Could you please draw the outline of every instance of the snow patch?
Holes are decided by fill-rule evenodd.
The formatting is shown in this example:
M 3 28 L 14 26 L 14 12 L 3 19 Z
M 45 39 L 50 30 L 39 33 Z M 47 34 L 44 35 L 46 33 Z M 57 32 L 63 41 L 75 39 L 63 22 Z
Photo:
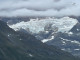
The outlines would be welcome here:
M 74 49 L 75 51 L 79 51 L 80 49 Z
M 76 40 L 72 40 L 74 41 L 66 39 L 59 37 L 63 40 L 62 43 L 68 42 L 69 42 L 80 45 L 80 42 Z M 66 42 L 64 42 L 64 41 L 65 41 Z
M 66 44 L 66 42 L 64 41 L 61 42 L 64 44 Z
M 73 41 L 71 41 L 71 43 L 75 43 L 79 45 L 80 45 L 80 42 L 75 40 Z
M 12 36 L 10 35 L 12 34 L 8 34 L 8 37 Z
M 76 30 L 79 31 L 79 29 Z
M 67 49 L 60 49 L 64 51 Z
M 21 38 L 18 40 L 23 40 Z
M 52 35 L 50 39 L 46 39 L 40 40 L 44 43 L 45 43 L 54 39 L 54 35 L 53 37 Z
M 68 32 L 69 35 L 72 35 L 74 33 L 72 32 Z
M 33 57 L 33 55 L 31 54 L 28 55 L 31 57 Z

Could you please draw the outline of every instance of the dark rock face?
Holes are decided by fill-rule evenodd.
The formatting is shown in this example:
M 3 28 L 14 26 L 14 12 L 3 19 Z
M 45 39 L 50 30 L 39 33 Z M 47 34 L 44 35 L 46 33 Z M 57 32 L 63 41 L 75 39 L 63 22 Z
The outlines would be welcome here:
M 49 46 L 45 44 L 44 44 L 38 40 L 33 36 L 32 35 L 21 32 L 16 32 L 8 27 L 7 24 L 1 21 L 0 22 L 0 60 L 80 60 L 80 59 L 76 58 L 70 54 L 66 52 L 62 51 L 54 46 Z
M 78 23 L 70 30 L 74 33 L 80 33 L 80 23 Z
M 60 33 L 62 32 L 57 33 L 55 38 L 51 41 L 47 42 L 47 44 L 52 45 L 54 45 L 60 47 L 62 50 L 67 51 L 71 53 L 76 56 L 80 56 L 80 23 L 77 24 L 71 29 L 69 33 Z

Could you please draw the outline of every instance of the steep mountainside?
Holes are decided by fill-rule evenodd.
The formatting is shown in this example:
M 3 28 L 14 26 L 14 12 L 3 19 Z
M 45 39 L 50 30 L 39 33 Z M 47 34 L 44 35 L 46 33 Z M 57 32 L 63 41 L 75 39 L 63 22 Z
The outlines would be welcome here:
M 1 21 L 0 22 L 0 60 L 80 60 L 80 59 L 76 58 L 70 54 L 66 52 L 64 52 L 57 48 L 53 46 L 49 46 L 45 44 L 44 44 L 38 40 L 33 36 L 29 34 L 26 34 L 22 32 L 16 32 L 7 26 L 7 24 Z
M 72 18 L 68 17 L 65 17 L 61 18 L 47 18 L 39 19 L 41 18 L 35 19 L 30 19 L 30 21 L 24 22 L 26 21 L 19 22 L 15 24 L 11 25 L 8 25 L 16 31 L 20 31 L 32 34 L 33 35 L 39 40 L 40 40 L 44 43 L 46 43 L 50 45 L 54 45 L 60 47 L 62 50 L 72 53 L 73 55 L 80 56 L 80 26 L 79 28 L 80 24 L 79 20 Z

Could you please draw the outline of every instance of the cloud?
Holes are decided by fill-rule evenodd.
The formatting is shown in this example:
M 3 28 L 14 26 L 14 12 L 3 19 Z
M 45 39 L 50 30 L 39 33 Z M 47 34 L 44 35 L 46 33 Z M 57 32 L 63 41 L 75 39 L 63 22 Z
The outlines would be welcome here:
M 78 0 L 0 0 L 0 5 L 1 3 L 0 8 L 0 16 L 53 16 L 57 17 L 68 16 L 74 15 L 75 16 L 80 16 L 80 6 L 79 8 L 80 4 L 79 5 L 80 1 Z

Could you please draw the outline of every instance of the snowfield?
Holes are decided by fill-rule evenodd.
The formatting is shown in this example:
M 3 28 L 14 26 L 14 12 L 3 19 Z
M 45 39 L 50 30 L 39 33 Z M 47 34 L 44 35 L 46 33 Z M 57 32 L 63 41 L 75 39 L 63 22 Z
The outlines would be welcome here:
M 31 19 L 30 21 L 26 22 L 23 21 L 16 24 L 10 25 L 8 26 L 11 28 L 15 30 L 16 31 L 21 30 L 19 29 L 23 29 L 30 32 L 34 34 L 35 32 L 37 34 L 42 31 L 46 31 L 48 29 L 54 30 L 56 26 L 58 28 L 57 32 L 67 32 L 73 28 L 75 24 L 76 25 L 78 22 L 78 20 L 76 19 L 71 18 L 67 17 L 64 17 L 59 19 L 55 18 L 50 18 L 40 19 L 36 18 L 38 19 Z

